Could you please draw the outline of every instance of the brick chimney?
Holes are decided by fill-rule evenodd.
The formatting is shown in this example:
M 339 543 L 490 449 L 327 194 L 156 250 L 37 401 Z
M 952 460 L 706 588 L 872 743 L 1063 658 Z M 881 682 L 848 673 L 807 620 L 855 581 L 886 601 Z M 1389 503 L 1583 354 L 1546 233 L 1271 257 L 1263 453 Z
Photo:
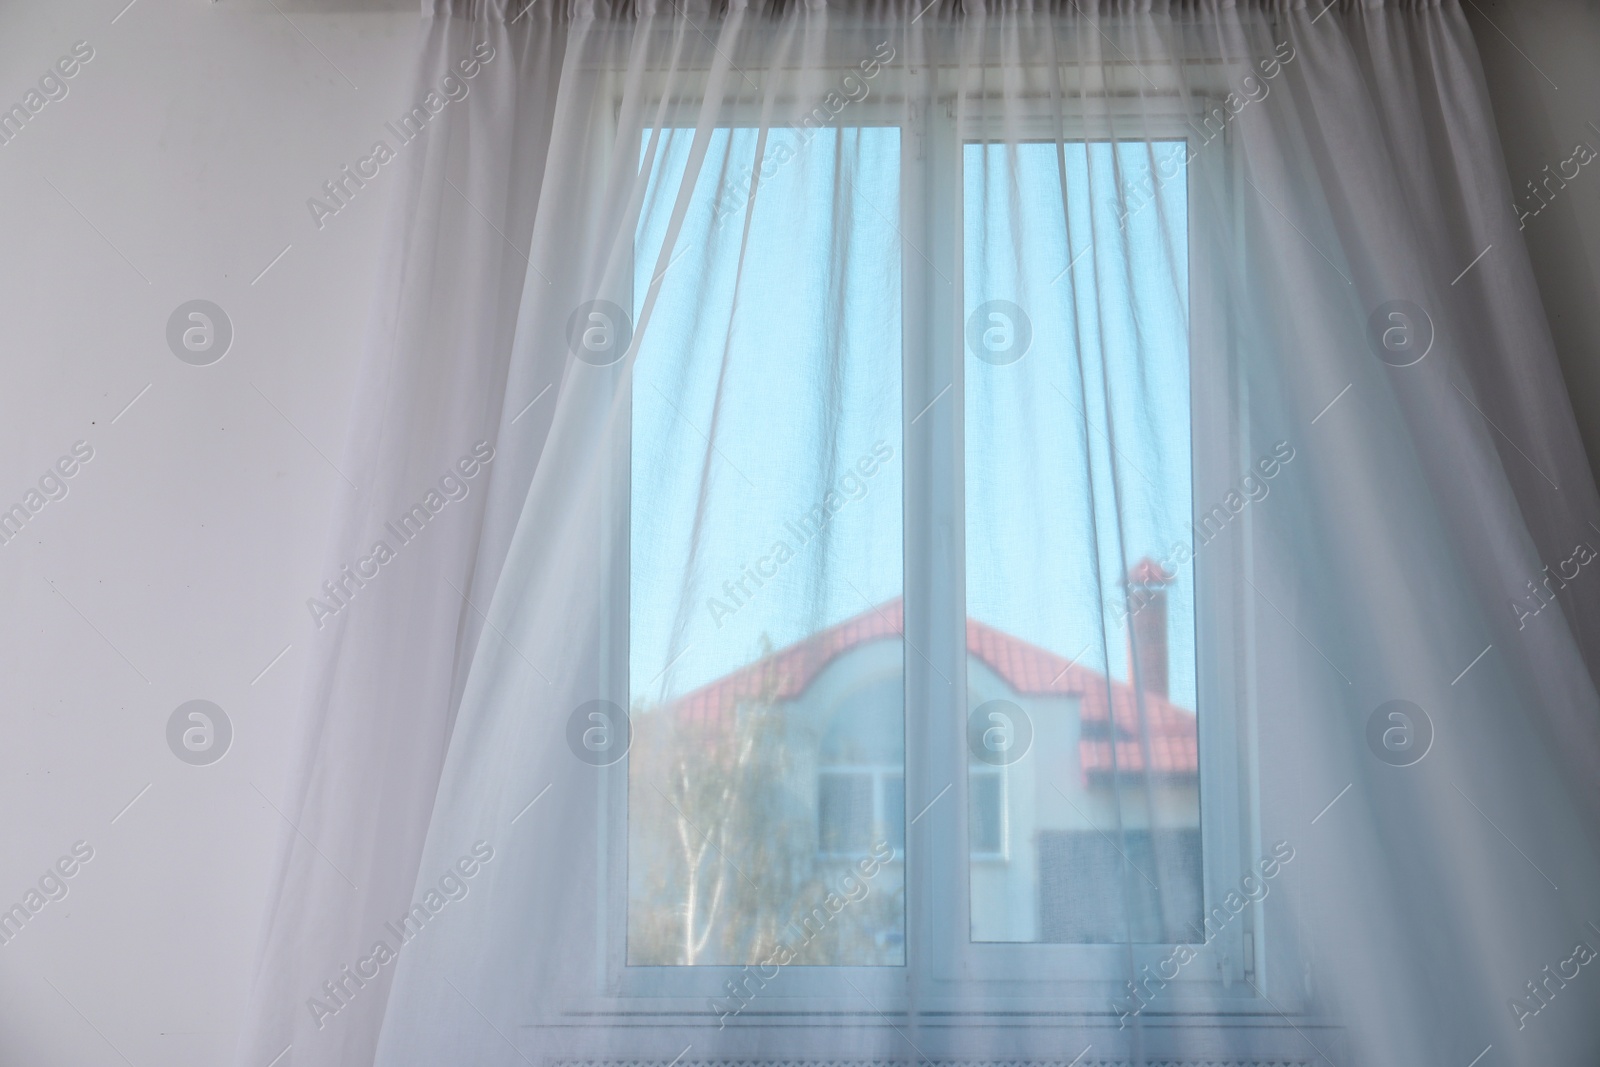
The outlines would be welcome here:
M 1147 556 L 1130 569 L 1127 581 L 1127 593 L 1129 614 L 1129 658 L 1131 681 L 1136 682 L 1146 694 L 1156 694 L 1164 698 L 1169 695 L 1169 671 L 1167 587 L 1174 579 Z

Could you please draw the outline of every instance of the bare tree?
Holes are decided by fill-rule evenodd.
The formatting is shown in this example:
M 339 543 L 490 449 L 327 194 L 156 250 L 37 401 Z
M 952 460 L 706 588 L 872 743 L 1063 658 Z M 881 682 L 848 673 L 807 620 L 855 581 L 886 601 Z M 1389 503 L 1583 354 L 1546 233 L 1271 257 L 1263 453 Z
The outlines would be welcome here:
M 673 705 L 633 708 L 634 741 L 630 750 L 628 960 L 635 965 L 744 965 L 765 961 L 780 942 L 791 948 L 797 963 L 863 964 L 901 961 L 900 941 L 886 940 L 882 931 L 903 929 L 898 875 L 878 878 L 869 896 L 822 923 L 804 923 L 837 887 L 850 861 L 819 858 L 816 759 L 820 726 L 777 698 L 780 680 L 765 640 L 758 686 L 732 707 L 713 709 L 695 718 Z
M 655 964 L 744 963 L 774 936 L 775 916 L 800 890 L 795 853 L 804 851 L 808 798 L 795 796 L 796 764 L 809 746 L 790 736 L 791 724 L 782 706 L 774 704 L 779 680 L 770 669 L 761 676 L 759 690 L 731 708 L 717 709 L 696 721 L 672 706 L 634 709 L 635 737 L 630 756 L 630 961 Z

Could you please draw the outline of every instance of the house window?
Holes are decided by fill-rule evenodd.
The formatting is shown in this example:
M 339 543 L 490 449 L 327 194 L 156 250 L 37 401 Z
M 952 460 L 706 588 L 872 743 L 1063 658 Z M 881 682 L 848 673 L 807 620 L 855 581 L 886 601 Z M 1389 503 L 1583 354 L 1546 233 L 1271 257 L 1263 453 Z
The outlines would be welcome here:
M 900 130 L 886 127 L 821 130 L 798 156 L 764 176 L 753 210 L 738 171 L 761 143 L 753 127 L 715 130 L 691 197 L 695 236 L 680 249 L 665 246 L 696 131 L 670 128 L 646 133 L 640 153 L 651 175 L 636 237 L 634 319 L 651 316 L 633 365 L 628 619 L 629 713 L 634 730 L 628 756 L 626 961 L 634 967 L 739 967 L 767 959 L 781 942 L 805 965 L 898 965 L 904 961 L 904 659 L 899 607 L 902 588 L 901 343 L 898 309 L 901 246 L 894 219 L 899 187 Z M 877 848 L 896 858 L 876 868 L 863 896 L 821 924 L 806 921 Z
M 1200 916 L 1200 866 L 1150 845 L 1180 838 L 1198 847 L 1199 799 L 1193 610 L 1186 252 L 1155 240 L 1184 240 L 1183 143 L 1088 143 L 965 144 L 963 151 L 964 276 L 968 326 L 965 381 L 966 587 L 973 714 L 996 718 L 1027 749 L 1002 756 L 979 749 L 967 782 L 973 806 L 968 832 L 973 859 L 996 851 L 983 804 L 1007 810 L 1018 843 L 1001 870 L 991 863 L 972 870 L 970 903 L 973 940 L 1107 943 L 1172 941 Z M 1111 189 L 1149 159 L 1179 161 L 1178 178 L 1158 187 L 1146 213 L 1130 217 Z M 1103 240 L 1095 265 L 1062 284 L 1069 265 L 1122 215 L 1126 239 Z M 999 779 L 983 760 L 1002 762 L 1009 773 Z M 1140 901 L 1127 914 L 1117 910 L 1124 898 Z
M 826 855 L 846 855 L 853 851 L 863 852 L 870 847 L 876 819 L 876 783 L 872 773 L 861 771 L 824 771 L 818 778 L 818 825 L 819 851 Z
M 694 131 L 648 132 L 640 151 L 650 174 L 636 244 L 635 313 L 651 315 L 633 370 L 627 664 L 634 742 L 627 763 L 624 988 L 669 993 L 719 989 L 728 969 L 754 963 L 861 858 L 886 848 L 865 900 L 798 954 L 815 979 L 786 976 L 794 995 L 830 996 L 827 968 L 894 969 L 920 941 L 930 981 L 1009 981 L 1023 968 L 1038 982 L 1117 981 L 1128 969 L 1197 936 L 1206 905 L 1244 865 L 1236 756 L 1215 748 L 1202 782 L 1202 734 L 1234 721 L 1201 663 L 1203 634 L 1228 631 L 1232 609 L 1211 592 L 1237 560 L 1228 548 L 1198 549 L 1191 527 L 1199 489 L 1232 477 L 1237 444 L 1195 417 L 1197 389 L 1222 389 L 1214 330 L 1191 325 L 1187 144 L 1080 138 L 992 145 L 932 107 L 905 138 L 887 91 L 884 124 L 828 129 L 762 182 L 752 209 L 745 187 L 725 182 L 754 156 L 755 128 L 713 130 L 688 215 L 717 220 L 682 249 L 666 248 Z M 1250 973 L 1241 922 L 1209 971 L 1186 972 L 1186 983 Z M 925 196 L 901 206 L 903 159 L 930 175 Z M 1146 170 L 1163 174 L 1129 211 L 1120 184 Z
M 900 767 L 826 768 L 818 775 L 817 808 L 819 851 L 824 856 L 847 859 L 867 855 L 880 840 L 899 851 L 904 846 L 904 775 Z
M 968 819 L 971 854 L 974 860 L 1004 859 L 1006 851 L 1005 804 L 1005 783 L 1002 770 L 985 768 L 972 770 L 969 776 L 969 812 Z
M 1175 944 L 1204 941 L 1200 837 L 1198 830 L 1126 831 L 1116 841 L 1093 830 L 1043 830 L 1038 841 L 1040 883 L 1060 889 L 1040 894 L 1040 941 L 1063 943 L 1114 943 L 1127 938 L 1137 943 Z

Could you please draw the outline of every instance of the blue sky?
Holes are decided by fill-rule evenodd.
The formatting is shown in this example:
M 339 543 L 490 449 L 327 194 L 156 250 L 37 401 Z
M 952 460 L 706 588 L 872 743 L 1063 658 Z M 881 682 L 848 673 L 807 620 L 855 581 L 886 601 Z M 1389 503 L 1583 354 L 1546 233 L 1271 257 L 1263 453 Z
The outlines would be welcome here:
M 1182 143 L 1077 143 L 1049 143 L 967 145 L 964 154 L 964 312 L 968 317 L 986 300 L 1007 300 L 1023 308 L 1032 325 L 1032 346 L 1021 360 L 1001 367 L 968 354 L 965 364 L 967 580 L 969 615 L 1070 658 L 1090 646 L 1086 661 L 1100 668 L 1105 643 L 1113 676 L 1126 677 L 1125 638 L 1113 615 L 1100 630 L 1099 600 L 1120 596 L 1124 569 L 1146 555 L 1162 562 L 1178 542 L 1190 543 L 1191 475 L 1187 315 L 1187 204 L 1182 174 L 1158 188 L 1156 202 L 1130 214 L 1125 231 L 1118 222 L 1117 178 L 1182 153 Z M 1172 696 L 1183 706 L 1194 708 L 1193 567 L 1184 565 L 1169 596 Z M 1063 209 L 1062 166 L 1068 192 Z
M 656 700 L 692 689 L 757 658 L 764 638 L 778 648 L 902 593 L 900 131 L 892 126 L 822 131 L 806 146 L 789 130 L 772 130 L 747 242 L 742 171 L 756 160 L 756 129 L 713 129 L 679 238 L 666 260 L 660 256 L 695 137 L 692 130 L 662 131 L 637 227 L 635 321 L 652 281 L 667 263 L 634 367 L 631 660 L 633 697 Z M 1097 586 L 1114 595 L 1123 567 L 1118 551 L 1161 558 L 1190 534 L 1186 208 L 1182 178 L 1166 183 L 1121 232 L 1113 192 L 1116 166 L 1146 165 L 1175 146 L 1067 144 L 1065 218 L 1056 145 L 968 146 L 964 154 L 964 318 L 989 299 L 1022 306 L 1034 331 L 1028 355 L 1007 367 L 966 356 L 968 613 L 1069 658 L 1091 645 L 1084 662 L 1101 667 Z M 1184 567 L 1172 596 L 1172 696 L 1194 706 L 1192 575 Z M 823 504 L 837 505 L 823 536 L 802 544 L 801 520 Z M 1110 636 L 1110 672 L 1125 676 L 1123 636 Z M 734 178 L 733 201 L 718 201 L 724 177 Z M 744 568 L 768 574 L 758 588 Z M 1093 242 L 1069 275 L 1062 269 Z

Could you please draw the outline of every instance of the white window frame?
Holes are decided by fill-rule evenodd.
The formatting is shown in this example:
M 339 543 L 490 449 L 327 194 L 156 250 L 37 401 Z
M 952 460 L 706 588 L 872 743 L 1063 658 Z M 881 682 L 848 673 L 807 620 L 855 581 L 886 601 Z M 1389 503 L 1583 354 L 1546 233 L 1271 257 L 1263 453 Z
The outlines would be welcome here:
M 630 965 L 627 961 L 628 868 L 627 807 L 629 761 L 627 757 L 602 770 L 597 817 L 602 828 L 601 869 L 597 874 L 605 902 L 600 910 L 598 935 L 605 967 L 600 989 L 602 1001 L 650 999 L 652 1011 L 705 1012 L 712 1000 L 727 1000 L 726 983 L 739 981 L 755 968 L 723 965 L 665 966 Z M 886 1010 L 905 1004 L 907 964 L 867 966 L 790 965 L 738 1020 L 746 1023 L 776 1014 L 860 1011 L 860 995 L 840 995 L 840 989 L 855 989 Z M 629 707 L 629 582 L 631 559 L 626 532 L 631 528 L 625 516 L 608 519 L 607 528 L 624 532 L 611 552 L 613 581 L 605 595 L 611 607 L 607 636 L 609 671 L 601 686 L 619 706 Z M 888 101 L 873 100 L 853 106 L 855 113 L 840 128 L 891 126 L 901 128 L 903 181 L 906 132 L 895 111 L 885 107 Z M 659 110 L 663 125 L 694 126 L 700 117 L 700 106 L 692 102 L 681 102 Z M 736 105 L 724 109 L 730 127 L 758 127 L 765 119 L 760 105 Z M 617 465 L 628 472 L 631 452 L 631 413 L 628 434 L 619 434 Z M 900 874 L 903 894 L 908 898 L 903 850 L 886 865 Z M 625 509 L 631 502 L 631 473 L 624 473 L 619 499 Z M 909 942 L 909 899 L 904 929 Z M 841 857 L 823 856 L 829 863 Z M 909 767 L 902 770 L 909 784 Z
M 914 981 L 923 1007 L 983 1013 L 988 1007 L 1107 1015 L 1129 972 L 1161 959 L 1170 946 L 1130 946 L 970 943 L 967 895 L 967 764 L 964 737 L 966 677 L 964 535 L 961 161 L 963 143 L 983 139 L 981 129 L 957 130 L 953 107 L 923 105 L 925 69 L 883 79 L 872 99 L 854 106 L 848 126 L 900 125 L 903 319 L 902 454 L 905 498 L 904 549 L 905 638 L 943 667 L 951 685 L 909 648 L 904 657 L 907 819 L 948 783 L 951 795 L 907 829 L 904 861 L 906 962 L 903 966 L 843 967 L 791 965 L 764 1002 L 785 1012 L 857 1012 L 860 998 L 839 992 L 847 981 L 885 1012 L 906 1009 Z M 1255 604 L 1240 592 L 1250 556 L 1250 514 L 1244 514 L 1230 539 L 1196 557 L 1197 648 L 1205 908 L 1236 884 L 1260 854 L 1254 695 L 1247 683 Z M 1221 498 L 1261 446 L 1249 440 L 1243 380 L 1234 361 L 1231 325 L 1211 312 L 1226 305 L 1190 239 L 1190 287 L 1193 508 Z M 602 898 L 597 933 L 605 963 L 596 1004 L 649 998 L 652 1011 L 700 1011 L 746 968 L 723 966 L 643 967 L 626 962 L 628 761 L 624 758 L 597 778 Z M 1264 981 L 1263 903 L 1256 903 L 1228 929 L 1221 971 L 1184 973 L 1167 995 L 1173 1010 L 1260 1012 L 1265 1004 L 1252 990 Z M 608 669 L 602 695 L 628 706 L 628 547 L 625 533 L 612 548 Z M 1241 194 L 1230 130 L 1189 165 L 1191 228 L 1198 162 L 1236 203 Z M 1193 97 L 1152 128 L 1150 100 L 1140 101 L 1139 120 L 1152 139 L 1194 139 L 1186 124 L 1216 101 Z M 1045 140 L 1061 128 L 1045 102 L 1031 120 Z M 1076 124 L 1061 133 L 1067 140 L 1104 139 L 1108 132 Z M 759 124 L 759 110 L 731 113 L 730 125 Z M 946 299 L 933 288 L 941 273 L 954 289 Z M 946 385 L 951 395 L 911 422 Z M 627 481 L 628 444 L 615 459 Z M 757 1021 L 766 1013 L 759 1004 L 742 1018 Z M 627 531 L 627 519 L 607 527 Z
M 930 499 L 929 513 L 951 517 L 942 532 L 906 524 L 908 577 L 914 554 L 926 558 L 933 581 L 929 597 L 916 606 L 907 578 L 907 632 L 919 627 L 954 685 L 946 686 L 915 658 L 908 659 L 908 706 L 917 706 L 916 689 L 928 713 L 919 762 L 908 756 L 908 809 L 952 783 L 957 803 L 930 811 L 907 842 L 917 893 L 907 899 L 924 905 L 907 950 L 919 950 L 933 1004 L 968 1010 L 987 1000 L 1012 1010 L 1028 1000 L 1090 1012 L 1105 1011 L 1128 977 L 1169 957 L 1176 945 L 971 942 L 964 725 L 969 708 L 955 699 L 967 693 L 965 640 L 964 375 L 969 366 L 958 321 L 941 338 L 929 337 L 941 358 L 918 360 L 909 342 L 904 372 L 909 413 L 950 383 L 952 393 L 920 420 L 925 441 L 906 440 L 908 498 L 916 481 Z M 1260 849 L 1250 846 L 1255 776 L 1238 744 L 1251 695 L 1225 661 L 1241 650 L 1231 635 L 1246 632 L 1235 618 L 1253 606 L 1235 594 L 1247 550 L 1242 536 L 1195 554 L 1203 897 L 1207 913 L 1248 872 Z M 962 220 L 964 147 L 985 140 L 1109 140 L 1119 117 L 1149 140 L 1197 141 L 1188 121 L 1204 113 L 1205 100 L 1167 106 L 1143 98 L 1124 110 L 1107 101 L 1102 123 L 1050 114 L 1047 100 L 1036 114 L 1019 117 L 1010 101 L 1004 123 L 957 115 L 953 104 L 928 109 L 926 130 L 916 139 L 932 157 L 923 166 L 933 185 L 932 201 L 956 208 L 930 211 L 923 229 L 930 261 L 904 256 L 907 277 L 922 274 L 927 311 L 906 313 L 907 321 L 931 321 L 946 277 L 955 309 L 963 309 Z M 1252 461 L 1234 401 L 1241 386 L 1225 326 L 1204 313 L 1225 303 L 1206 289 L 1217 273 L 1206 268 L 1193 235 L 1198 167 L 1219 168 L 1209 179 L 1232 185 L 1232 144 L 1224 138 L 1195 153 L 1187 171 L 1189 203 L 1192 510 L 1221 497 Z M 1260 904 L 1235 920 L 1161 993 L 1165 1002 L 1218 1010 L 1240 999 L 1261 971 Z M 915 385 L 916 375 L 936 363 L 939 371 Z

